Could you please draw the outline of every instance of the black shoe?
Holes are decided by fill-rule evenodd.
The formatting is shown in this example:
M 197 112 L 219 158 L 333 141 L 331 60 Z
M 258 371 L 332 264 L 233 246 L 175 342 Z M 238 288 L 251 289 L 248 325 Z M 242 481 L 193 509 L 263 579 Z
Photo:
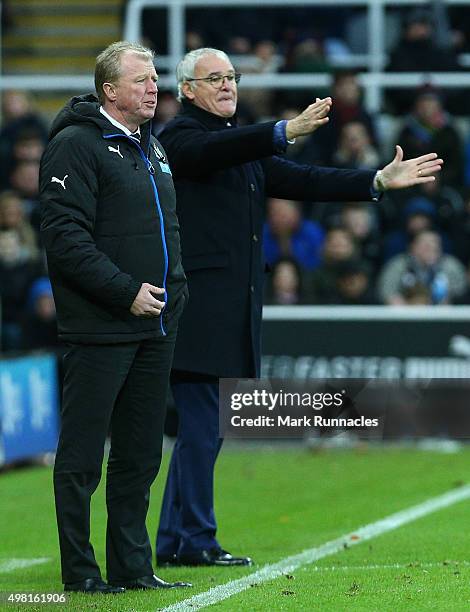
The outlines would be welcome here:
M 157 555 L 156 561 L 158 566 L 161 567 L 170 567 L 182 565 L 179 562 L 176 554 L 172 554 L 174 555 L 167 555 L 159 556 Z
M 218 548 L 207 550 L 201 550 L 195 553 L 178 556 L 178 560 L 181 565 L 198 566 L 249 566 L 253 563 L 251 558 L 247 557 L 234 557 L 228 552 Z
M 116 586 L 123 587 L 127 590 L 138 590 L 161 589 L 167 589 L 183 587 L 192 587 L 192 583 L 182 582 L 167 582 L 153 575 L 151 576 L 147 576 L 127 581 L 112 582 L 110 583 Z
M 64 591 L 75 592 L 80 592 L 93 594 L 97 593 L 106 594 L 116 594 L 125 592 L 125 588 L 118 586 L 113 586 L 105 582 L 100 578 L 90 578 L 74 583 L 64 583 Z

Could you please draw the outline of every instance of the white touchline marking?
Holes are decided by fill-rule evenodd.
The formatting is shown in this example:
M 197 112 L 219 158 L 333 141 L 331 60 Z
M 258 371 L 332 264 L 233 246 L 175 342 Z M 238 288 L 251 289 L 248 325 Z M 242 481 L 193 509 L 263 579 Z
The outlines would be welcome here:
M 426 570 L 430 568 L 446 568 L 455 570 L 461 567 L 470 567 L 470 561 L 462 560 L 450 560 L 445 562 L 429 562 L 425 563 L 417 562 L 412 562 L 400 564 L 399 563 L 391 564 L 379 564 L 356 566 L 316 566 L 311 569 L 316 572 L 356 571 L 357 570 L 365 571 L 391 569 Z
M 19 569 L 23 569 L 29 567 L 46 563 L 52 560 L 49 558 L 12 558 L 4 560 L 0 560 L 0 573 L 7 573 Z
M 470 498 L 470 485 L 466 485 L 421 503 L 359 528 L 345 535 L 317 547 L 306 550 L 298 554 L 282 559 L 276 563 L 267 565 L 255 572 L 238 579 L 220 585 L 164 608 L 160 612 L 188 612 L 200 609 L 215 604 L 249 588 L 252 584 L 270 581 L 286 573 L 290 574 L 302 566 L 310 564 L 320 559 L 340 552 L 344 549 L 379 536 L 436 511 L 450 506 L 456 503 Z

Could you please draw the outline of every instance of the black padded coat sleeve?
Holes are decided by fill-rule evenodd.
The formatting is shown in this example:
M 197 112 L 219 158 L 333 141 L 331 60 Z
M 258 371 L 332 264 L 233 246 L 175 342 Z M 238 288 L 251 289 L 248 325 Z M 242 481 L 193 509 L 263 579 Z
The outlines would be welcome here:
M 93 238 L 98 192 L 98 169 L 91 148 L 76 139 L 72 141 L 64 136 L 60 136 L 51 142 L 41 162 L 40 183 L 41 215 L 41 232 L 48 255 L 48 260 L 52 261 L 61 274 L 83 291 L 87 293 L 105 305 L 121 307 L 128 310 L 132 304 L 140 288 L 140 284 L 129 275 L 120 271 L 107 255 L 99 250 Z

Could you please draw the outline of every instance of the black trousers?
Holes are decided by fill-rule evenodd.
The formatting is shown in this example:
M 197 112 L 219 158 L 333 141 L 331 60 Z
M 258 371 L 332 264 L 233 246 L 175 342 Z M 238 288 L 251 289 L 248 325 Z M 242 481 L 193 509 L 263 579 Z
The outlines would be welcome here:
M 90 540 L 90 499 L 100 481 L 105 441 L 111 430 L 111 448 L 107 468 L 106 499 L 108 516 L 106 538 L 107 579 L 112 581 L 127 580 L 153 574 L 151 548 L 145 523 L 149 501 L 149 491 L 160 467 L 167 392 L 176 334 L 176 330 L 162 338 L 112 345 L 72 345 L 64 358 L 64 385 L 61 429 L 54 471 L 54 486 L 63 582 L 74 582 L 101 575 Z

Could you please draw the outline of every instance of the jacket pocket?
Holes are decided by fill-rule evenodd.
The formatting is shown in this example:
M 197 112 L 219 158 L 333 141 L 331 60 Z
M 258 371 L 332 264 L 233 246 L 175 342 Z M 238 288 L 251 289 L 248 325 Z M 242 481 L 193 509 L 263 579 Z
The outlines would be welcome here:
M 170 310 L 164 309 L 163 314 L 163 320 L 165 325 L 173 321 L 174 320 L 178 320 L 180 317 L 188 300 L 188 291 L 186 287 L 178 297 L 176 302 Z
M 183 262 L 183 267 L 185 271 L 192 271 L 201 269 L 222 268 L 228 267 L 230 263 L 230 256 L 228 252 L 217 252 L 213 253 L 208 253 L 183 256 L 182 260 Z

